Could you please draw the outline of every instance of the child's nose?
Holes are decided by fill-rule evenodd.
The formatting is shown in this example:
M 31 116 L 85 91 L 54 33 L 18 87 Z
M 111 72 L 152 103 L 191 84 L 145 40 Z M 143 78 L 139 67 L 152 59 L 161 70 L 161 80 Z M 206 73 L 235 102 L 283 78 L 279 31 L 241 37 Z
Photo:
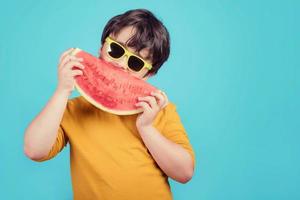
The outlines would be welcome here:
M 127 70 L 127 56 L 126 55 L 124 56 L 119 60 L 118 64 L 125 70 Z

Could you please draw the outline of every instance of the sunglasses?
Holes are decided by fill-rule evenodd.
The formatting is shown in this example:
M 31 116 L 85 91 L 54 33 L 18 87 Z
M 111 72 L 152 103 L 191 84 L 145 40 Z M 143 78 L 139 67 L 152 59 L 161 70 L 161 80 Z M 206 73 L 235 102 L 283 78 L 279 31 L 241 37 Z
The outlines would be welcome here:
M 138 72 L 145 68 L 146 68 L 151 71 L 152 65 L 140 57 L 129 51 L 122 45 L 116 41 L 109 37 L 108 37 L 104 40 L 107 42 L 108 46 L 107 52 L 109 56 L 113 59 L 117 60 L 120 59 L 124 56 L 128 57 L 127 58 L 127 65 L 130 70 L 136 72 Z

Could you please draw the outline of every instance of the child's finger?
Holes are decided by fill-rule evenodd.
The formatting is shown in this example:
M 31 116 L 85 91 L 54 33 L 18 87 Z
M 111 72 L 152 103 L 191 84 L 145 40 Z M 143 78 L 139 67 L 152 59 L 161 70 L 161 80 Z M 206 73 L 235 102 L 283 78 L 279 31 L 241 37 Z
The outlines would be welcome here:
M 165 103 L 166 100 L 162 93 L 155 92 L 151 92 L 151 95 L 157 98 L 159 107 L 162 107 Z
M 70 55 L 66 55 L 68 56 L 65 56 L 61 63 L 60 62 L 59 68 L 63 68 L 68 62 L 75 61 L 81 62 L 84 60 L 82 58 L 78 58 L 74 56 Z
M 169 101 L 168 97 L 165 92 L 161 91 L 160 90 L 161 93 L 164 97 L 165 101 L 163 105 L 162 104 L 162 108 L 166 107 L 168 105 Z
M 74 50 L 74 48 L 69 48 L 68 50 L 64 51 L 60 57 L 59 61 L 61 62 L 62 60 Z
M 139 97 L 138 100 L 141 101 L 145 101 L 150 105 L 152 109 L 156 109 L 158 106 L 158 104 L 156 100 L 153 96 L 147 96 L 143 97 Z
M 69 55 L 66 55 L 62 60 L 59 65 L 59 69 L 64 68 L 66 64 L 70 61 L 71 61 L 71 59 Z
M 137 107 L 141 107 L 145 113 L 145 111 L 150 111 L 151 109 L 151 108 L 148 103 L 144 102 L 139 102 L 134 105 Z
M 79 69 L 84 69 L 84 65 L 77 61 L 71 61 L 67 63 L 64 68 L 67 69 L 72 69 L 74 67 L 81 68 Z
M 82 70 L 72 70 L 72 74 L 71 72 L 72 76 L 73 77 L 79 75 L 83 75 L 83 74 Z

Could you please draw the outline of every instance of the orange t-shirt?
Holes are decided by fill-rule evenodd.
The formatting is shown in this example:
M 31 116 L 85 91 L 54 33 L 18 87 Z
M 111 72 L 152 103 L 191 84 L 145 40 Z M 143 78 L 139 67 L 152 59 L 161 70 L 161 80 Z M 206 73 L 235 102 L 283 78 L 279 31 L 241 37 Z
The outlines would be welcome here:
M 69 143 L 70 145 L 70 154 L 72 185 L 75 200 L 141 200 L 168 200 L 172 199 L 172 195 L 167 175 L 160 169 L 144 144 L 136 128 L 135 124 L 137 115 L 121 116 L 111 114 L 103 111 L 95 107 L 80 96 L 69 100 L 59 128 L 57 138 L 51 150 L 47 156 L 38 160 L 39 162 L 51 159 L 56 155 Z M 163 110 L 159 112 L 153 124 L 161 134 L 170 140 L 180 145 L 189 152 L 195 163 L 195 156 L 187 135 L 178 115 L 174 104 L 169 103 Z

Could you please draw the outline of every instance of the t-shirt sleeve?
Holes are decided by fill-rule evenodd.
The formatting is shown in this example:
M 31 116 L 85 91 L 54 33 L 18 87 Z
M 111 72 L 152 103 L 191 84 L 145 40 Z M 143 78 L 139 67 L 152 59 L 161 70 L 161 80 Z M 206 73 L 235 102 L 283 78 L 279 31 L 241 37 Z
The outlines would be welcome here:
M 51 159 L 56 156 L 59 152 L 61 152 L 63 148 L 67 145 L 68 141 L 69 141 L 66 132 L 65 127 L 67 127 L 69 122 L 68 123 L 70 116 L 70 105 L 71 101 L 69 99 L 67 105 L 67 106 L 64 112 L 63 117 L 58 129 L 56 139 L 49 152 L 45 157 L 38 159 L 34 159 L 35 161 L 40 162 L 46 161 Z
M 165 124 L 162 130 L 162 134 L 167 138 L 177 144 L 183 147 L 191 156 L 194 163 L 195 165 L 195 155 L 192 146 L 190 142 L 186 131 L 182 123 L 179 115 L 176 110 L 176 106 L 172 103 L 168 103 L 170 104 L 165 108 L 167 110 L 165 111 L 166 119 Z
M 35 161 L 41 162 L 44 161 L 49 160 L 56 156 L 67 144 L 68 143 L 68 139 L 67 136 L 66 136 L 62 126 L 60 125 L 58 130 L 56 139 L 52 147 L 47 156 L 44 157 L 39 159 L 35 159 Z

